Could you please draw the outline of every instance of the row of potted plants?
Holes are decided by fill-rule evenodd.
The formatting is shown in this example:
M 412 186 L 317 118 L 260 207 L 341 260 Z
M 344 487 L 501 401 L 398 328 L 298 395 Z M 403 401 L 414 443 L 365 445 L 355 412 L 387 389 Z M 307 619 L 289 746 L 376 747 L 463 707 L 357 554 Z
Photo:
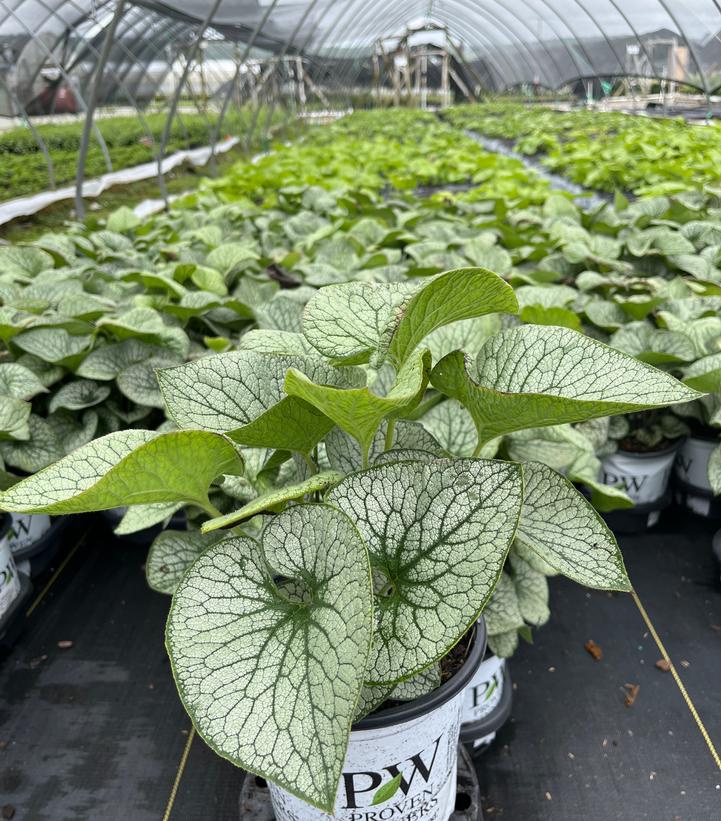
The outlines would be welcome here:
M 148 412 L 6 489 L 0 507 L 17 514 L 53 515 L 128 506 L 125 532 L 155 524 L 184 509 L 191 529 L 164 531 L 152 544 L 147 566 L 150 586 L 174 595 L 167 640 L 181 695 L 202 736 L 223 755 L 272 781 L 276 814 L 315 818 L 313 807 L 347 816 L 385 803 L 401 816 L 422 806 L 447 818 L 454 791 L 455 749 L 461 718 L 478 724 L 465 738 L 475 742 L 486 736 L 479 708 L 497 697 L 500 662 L 480 673 L 486 641 L 500 657 L 549 616 L 546 576 L 555 572 L 603 589 L 629 589 L 613 534 L 568 479 L 588 486 L 598 507 L 627 504 L 628 496 L 599 477 L 603 448 L 624 437 L 623 425 L 650 411 L 665 432 L 664 406 L 702 402 L 707 385 L 679 383 L 677 363 L 627 349 L 611 337 L 631 323 L 597 319 L 616 310 L 649 328 L 667 301 L 713 298 L 705 279 L 678 268 L 670 253 L 660 253 L 645 277 L 631 277 L 632 240 L 659 219 L 621 202 L 588 217 L 516 163 L 474 148 L 478 170 L 459 169 L 454 181 L 480 175 L 470 190 L 407 193 L 421 185 L 443 185 L 447 154 L 394 190 L 383 163 L 359 189 L 352 186 L 352 145 L 359 163 L 386 144 L 372 136 L 373 149 L 361 149 L 375 117 L 368 113 L 278 152 L 277 187 L 272 187 L 273 156 L 260 160 L 265 181 L 253 201 L 243 180 L 248 165 L 145 226 L 122 211 L 114 230 L 142 260 L 142 278 L 125 280 L 124 260 L 94 262 L 91 277 L 139 284 L 129 303 L 156 312 L 175 339 L 189 339 L 179 359 L 153 362 L 145 371 L 145 395 L 161 397 L 151 408 L 170 420 L 148 427 Z M 428 149 L 428 134 L 469 162 L 461 134 L 405 112 L 405 159 Z M 199 266 L 219 272 L 229 301 L 180 317 L 174 281 L 205 297 L 206 289 L 191 278 Z M 208 265 L 208 244 L 229 244 L 254 249 L 226 270 Z M 313 179 L 337 144 L 348 181 Z M 126 341 L 158 343 L 99 330 L 98 352 Z M 303 185 L 287 185 L 298 153 L 303 156 Z M 186 279 L 175 278 L 181 265 L 197 265 Z M 650 296 L 658 302 L 638 319 Z M 8 352 L 23 349 L 10 336 Z

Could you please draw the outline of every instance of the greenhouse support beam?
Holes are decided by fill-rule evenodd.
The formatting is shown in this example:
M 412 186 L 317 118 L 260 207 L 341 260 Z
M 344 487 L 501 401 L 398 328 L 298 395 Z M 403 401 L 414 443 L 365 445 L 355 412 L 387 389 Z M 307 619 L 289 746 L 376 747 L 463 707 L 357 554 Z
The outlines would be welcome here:
M 49 186 L 52 190 L 56 188 L 56 179 L 54 167 L 50 153 L 40 133 L 33 123 L 31 119 L 14 90 L 7 82 L 4 76 L 0 76 L 0 80 L 13 103 L 27 125 L 38 146 L 43 154 L 47 167 Z
M 165 183 L 162 170 L 162 163 L 171 132 L 173 122 L 179 103 L 180 96 L 187 79 L 191 66 L 206 30 L 210 25 L 222 0 L 215 0 L 198 30 L 194 41 L 189 51 L 184 69 L 177 87 L 172 99 L 164 127 L 157 158 L 158 179 L 161 195 L 167 206 L 168 202 L 168 192 Z
M 227 114 L 231 99 L 240 75 L 241 68 L 247 60 L 259 34 L 262 30 L 276 6 L 279 0 L 272 0 L 262 17 L 258 22 L 241 55 L 238 60 L 235 72 L 232 80 L 229 84 L 215 127 L 211 136 L 211 149 L 210 166 L 212 175 L 217 174 L 216 148 L 223 122 Z
M 82 220 L 84 216 L 83 187 L 87 154 L 91 132 L 93 127 L 94 115 L 105 66 L 109 57 L 112 48 L 114 36 L 125 9 L 125 0 L 118 0 L 112 19 L 106 30 L 104 42 L 94 72 L 81 139 L 78 155 L 76 178 L 75 206 L 77 218 Z

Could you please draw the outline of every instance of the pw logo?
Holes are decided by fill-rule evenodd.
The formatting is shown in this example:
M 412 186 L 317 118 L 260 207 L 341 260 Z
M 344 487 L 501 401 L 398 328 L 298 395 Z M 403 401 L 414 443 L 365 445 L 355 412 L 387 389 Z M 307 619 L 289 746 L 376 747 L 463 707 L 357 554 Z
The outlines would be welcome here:
M 375 791 L 383 782 L 385 773 L 390 774 L 391 778 L 396 778 L 400 776 L 399 790 L 407 797 L 416 776 L 427 784 L 435 763 L 439 746 L 442 736 L 439 736 L 430 747 L 412 756 L 405 761 L 387 765 L 379 771 L 344 772 L 343 776 L 346 795 L 346 809 L 357 809 L 360 801 L 373 795 Z M 400 767 L 406 764 L 411 764 L 410 772 L 405 765 L 403 774 Z

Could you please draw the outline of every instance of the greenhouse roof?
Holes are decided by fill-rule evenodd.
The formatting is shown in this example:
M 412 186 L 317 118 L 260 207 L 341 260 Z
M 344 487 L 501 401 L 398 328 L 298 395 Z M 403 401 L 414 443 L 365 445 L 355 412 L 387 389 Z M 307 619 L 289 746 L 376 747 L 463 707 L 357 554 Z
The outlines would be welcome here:
M 526 83 L 556 89 L 582 78 L 645 77 L 678 81 L 709 95 L 721 85 L 721 2 L 715 0 L 631 0 L 411 0 L 213 0 L 188 0 L 172 2 L 109 0 L 0 0 L 0 79 L 23 104 L 33 97 L 38 75 L 54 67 L 78 90 L 84 90 L 102 51 L 106 33 L 112 28 L 113 42 L 105 61 L 102 93 L 108 98 L 123 96 L 131 103 L 151 65 L 171 65 L 207 36 L 235 44 L 236 60 L 248 58 L 251 48 L 282 56 L 300 54 L 326 69 L 337 61 L 343 63 L 335 78 L 349 87 L 358 81 L 379 40 L 431 25 L 447 31 L 465 62 L 476 65 L 484 84 L 497 91 Z

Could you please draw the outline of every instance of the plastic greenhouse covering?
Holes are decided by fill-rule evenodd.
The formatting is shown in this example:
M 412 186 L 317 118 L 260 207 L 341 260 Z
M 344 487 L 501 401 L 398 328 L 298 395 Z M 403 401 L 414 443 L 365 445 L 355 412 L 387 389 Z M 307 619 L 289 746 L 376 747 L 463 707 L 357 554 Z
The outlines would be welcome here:
M 367 67 L 365 62 L 377 38 L 396 35 L 409 23 L 431 22 L 447 28 L 487 86 L 498 91 L 527 81 L 555 89 L 580 77 L 616 77 L 620 76 L 673 77 L 710 94 L 721 86 L 721 5 L 715 0 L 630 0 L 429 0 L 312 0 L 303 3 L 284 0 L 223 0 L 174 3 L 88 2 L 84 0 L 1 0 L 0 5 L 0 48 L 4 114 L 32 103 L 44 74 L 61 73 L 86 106 L 93 69 L 103 61 L 98 101 L 114 100 L 140 105 L 162 81 L 179 55 L 190 53 L 203 34 L 225 44 L 229 62 L 248 56 L 243 50 L 255 49 L 281 55 L 302 54 L 312 61 L 315 72 L 340 64 L 342 70 L 333 72 L 336 83 L 347 86 L 359 81 Z M 674 65 L 669 65 L 667 45 L 676 44 Z M 103 55 L 103 44 L 108 33 L 113 34 L 109 52 Z
M 215 147 L 225 134 L 251 135 L 266 133 L 276 118 L 312 98 L 317 109 L 346 109 L 363 93 L 393 86 L 392 70 L 414 46 L 441 48 L 452 66 L 431 56 L 425 70 L 445 73 L 468 100 L 517 89 L 551 92 L 569 90 L 602 98 L 623 82 L 628 90 L 648 92 L 656 80 L 710 100 L 721 88 L 721 3 L 717 0 L 509 0 L 337 0 L 227 0 L 171 2 L 116 0 L 0 0 L 0 116 L 28 128 L 45 164 L 50 190 L 70 181 L 71 170 L 57 175 L 52 150 L 37 127 L 43 116 L 71 115 L 85 122 L 78 152 L 77 191 L 82 192 L 83 179 L 117 171 L 97 119 L 105 112 L 135 118 L 156 158 L 161 191 L 165 196 L 161 163 L 172 147 L 171 135 L 181 128 L 187 136 L 186 113 L 197 115 L 205 122 L 204 137 L 191 145 Z M 92 145 L 99 159 L 88 173 L 86 158 Z M 248 120 L 231 122 L 233 112 L 244 111 Z

